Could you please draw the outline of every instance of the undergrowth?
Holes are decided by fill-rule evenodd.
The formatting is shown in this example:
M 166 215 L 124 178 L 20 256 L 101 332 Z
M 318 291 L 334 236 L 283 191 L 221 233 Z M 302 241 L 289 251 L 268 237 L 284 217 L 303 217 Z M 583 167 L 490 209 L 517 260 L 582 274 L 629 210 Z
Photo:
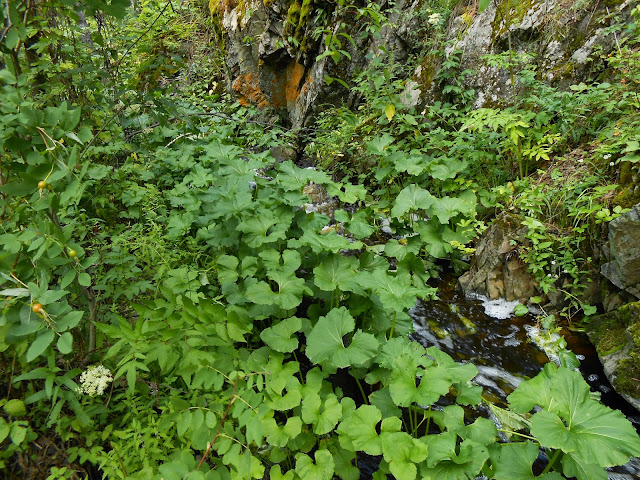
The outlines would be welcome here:
M 308 152 L 332 159 L 323 165 L 330 173 L 275 160 L 270 149 L 291 142 L 285 128 L 260 124 L 251 110 L 234 103 L 195 72 L 200 68 L 223 83 L 222 71 L 189 43 L 191 34 L 216 27 L 198 18 L 192 4 L 142 2 L 138 13 L 125 10 L 129 2 L 92 0 L 83 5 L 87 27 L 76 10 L 62 0 L 35 7 L 11 2 L 0 10 L 5 26 L 1 45 L 6 68 L 0 72 L 0 240 L 3 246 L 0 256 L 0 367 L 4 376 L 0 416 L 1 465 L 9 475 L 26 478 L 303 479 L 359 479 L 358 460 L 364 454 L 381 458 L 373 478 L 472 478 L 481 473 L 495 479 L 534 478 L 532 464 L 543 450 L 548 460 L 539 478 L 606 478 L 605 468 L 640 455 L 640 439 L 624 416 L 594 400 L 579 372 L 552 363 L 509 395 L 509 410 L 491 406 L 499 424 L 482 417 L 470 420 L 464 414 L 484 402 L 475 365 L 458 363 L 435 347 L 427 349 L 409 340 L 411 306 L 438 295 L 433 283 L 445 263 L 462 268 L 471 243 L 495 210 L 511 204 L 530 222 L 551 215 L 585 228 L 547 258 L 539 255 L 551 230 L 530 229 L 542 238 L 527 253 L 531 266 L 555 261 L 561 249 L 578 248 L 591 227 L 618 214 L 599 200 L 604 193 L 597 171 L 576 183 L 563 183 L 563 202 L 556 202 L 543 184 L 537 189 L 526 176 L 569 144 L 557 120 L 544 115 L 544 105 L 533 116 L 508 109 L 469 113 L 469 105 L 441 101 L 420 113 L 403 103 L 403 81 L 384 52 L 354 83 L 363 100 L 356 113 L 341 109 L 321 120 L 334 136 L 317 135 Z M 306 189 L 311 183 L 335 199 L 336 210 L 327 215 L 312 211 Z M 601 140 L 614 162 L 633 162 L 633 139 L 625 145 Z M 603 88 L 627 101 L 618 118 L 629 115 L 635 98 L 617 87 L 600 85 L 573 94 L 593 95 Z M 465 103 L 472 93 L 453 89 L 448 97 Z M 24 46 L 50 42 L 35 59 Z M 168 94 L 173 83 L 191 81 L 180 93 Z M 509 435 L 511 442 L 500 442 L 499 432 Z

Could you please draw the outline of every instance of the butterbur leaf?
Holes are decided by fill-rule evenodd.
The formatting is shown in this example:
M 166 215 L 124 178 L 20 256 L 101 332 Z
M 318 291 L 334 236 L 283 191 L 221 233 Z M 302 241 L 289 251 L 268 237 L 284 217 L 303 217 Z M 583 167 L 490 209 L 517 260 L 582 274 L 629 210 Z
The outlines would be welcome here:
M 379 343 L 372 335 L 359 331 L 353 336 L 351 344 L 346 347 L 343 337 L 355 329 L 355 321 L 346 308 L 333 308 L 325 317 L 321 317 L 307 337 L 306 355 L 314 363 L 328 362 L 335 367 L 342 368 L 353 365 L 360 365 L 365 363 L 377 354 Z
M 562 458 L 562 470 L 566 477 L 574 477 L 578 480 L 608 480 L 609 476 L 604 468 L 590 463 L 583 463 L 582 461 L 578 461 L 571 455 L 567 455 Z M 565 478 L 558 474 L 558 478 Z
M 333 457 L 329 451 L 325 449 L 315 451 L 315 465 L 310 457 L 302 453 L 296 454 L 296 463 L 295 470 L 301 479 L 310 480 L 332 480 L 335 467 Z
M 348 203 L 354 203 L 360 200 L 364 200 L 366 196 L 366 188 L 362 185 L 355 185 L 348 183 L 343 184 L 341 183 L 329 183 L 327 186 L 327 193 L 331 196 L 337 196 L 341 202 Z
M 448 224 L 450 219 L 460 214 L 468 215 L 468 216 L 472 215 L 476 205 L 476 198 L 472 191 L 466 190 L 468 191 L 463 192 L 457 197 L 451 197 L 447 196 L 440 198 L 434 198 L 431 206 L 427 211 L 430 216 L 437 217 L 441 224 Z
M 363 272 L 359 274 L 358 279 L 362 287 L 373 290 L 374 293 L 378 295 L 383 305 L 388 308 L 397 311 L 402 311 L 415 305 L 420 290 L 414 287 L 409 283 L 410 279 L 390 275 L 383 269 L 378 269 L 371 273 Z
M 431 157 L 424 155 L 408 155 L 404 154 L 398 158 L 394 165 L 396 172 L 406 172 L 410 175 L 415 176 L 419 175 L 425 171 L 432 161 Z
M 522 443 L 518 443 L 498 444 L 492 449 L 491 458 L 495 471 L 494 478 L 497 480 L 532 480 L 536 479 L 545 480 L 562 480 L 563 476 L 556 472 L 550 473 L 540 476 L 534 476 L 532 472 L 532 465 L 539 455 L 539 446 L 529 441 Z
M 455 177 L 459 173 L 463 171 L 467 168 L 468 164 L 466 161 L 447 158 L 444 158 L 442 163 L 435 163 L 431 164 L 429 170 L 432 177 L 443 181 Z
M 366 149 L 368 153 L 376 155 L 383 155 L 387 147 L 394 142 L 395 138 L 388 134 L 387 132 L 382 135 L 377 137 L 370 141 L 366 142 Z
M 576 464 L 596 464 L 602 467 L 625 464 L 632 456 L 640 456 L 640 438 L 631 424 L 622 413 L 604 406 L 590 396 L 589 388 L 580 373 L 548 363 L 542 372 L 532 379 L 524 382 L 508 397 L 512 409 L 518 412 L 527 412 L 537 405 L 544 409 L 531 417 L 531 432 L 543 446 L 559 449 L 572 458 Z
M 269 480 L 293 480 L 295 474 L 293 470 L 290 470 L 283 474 L 282 473 L 280 465 L 276 464 L 277 465 L 272 466 L 269 473 Z
M 385 424 L 392 420 L 401 423 L 400 419 L 393 417 L 384 420 L 382 424 L 381 433 L 381 441 L 383 456 L 385 460 L 389 465 L 390 470 L 396 479 L 411 480 L 415 479 L 417 472 L 416 464 L 426 460 L 428 453 L 428 446 L 424 443 L 412 438 L 407 432 L 393 431 L 386 431 Z
M 526 306 L 522 304 L 519 304 L 515 306 L 514 310 L 514 314 L 519 317 L 522 316 L 526 315 L 529 311 L 529 310 Z
M 353 257 L 345 257 L 339 254 L 335 254 L 323 260 L 321 264 L 314 268 L 314 282 L 318 288 L 324 291 L 333 291 L 337 289 L 344 291 L 350 291 L 358 293 L 364 293 L 356 279 L 356 272 L 358 268 L 358 260 Z
M 427 445 L 428 456 L 426 460 L 426 466 L 431 468 L 443 460 L 450 460 L 456 455 L 457 436 L 451 432 L 445 432 L 435 435 L 426 435 L 419 440 Z
M 414 226 L 416 232 L 420 235 L 420 239 L 425 243 L 424 247 L 428 254 L 436 258 L 444 258 L 453 251 L 451 244 L 447 242 L 442 238 L 443 228 L 436 219 L 428 222 L 420 222 Z
M 300 417 L 295 416 L 288 418 L 284 426 L 279 426 L 273 418 L 268 419 L 263 422 L 265 432 L 267 435 L 267 442 L 271 445 L 279 447 L 285 447 L 289 440 L 293 439 L 301 433 L 302 423 Z
M 459 446 L 457 454 L 454 450 L 450 460 L 446 459 L 441 461 L 430 467 L 428 462 L 421 463 L 419 468 L 420 474 L 423 480 L 466 480 L 477 477 L 489 456 L 486 446 L 482 445 L 470 440 L 465 440 Z M 429 453 L 431 456 L 431 449 Z
M 299 339 L 290 337 L 302 328 L 302 319 L 295 317 L 290 317 L 290 318 L 283 320 L 277 324 L 262 331 L 260 335 L 261 339 L 270 347 L 279 352 L 291 352 L 297 348 Z
M 403 189 L 396 198 L 391 213 L 393 217 L 398 218 L 411 211 L 424 210 L 429 209 L 433 204 L 436 198 L 431 195 L 429 191 L 425 190 L 414 184 L 411 184 Z
M 319 234 L 310 230 L 306 230 L 300 239 L 290 239 L 287 245 L 292 248 L 297 248 L 307 246 L 311 247 L 314 253 L 318 253 L 329 252 L 338 253 L 342 250 L 360 250 L 365 245 L 359 241 L 351 242 L 346 238 L 337 234 L 335 231 L 325 234 Z
M 304 279 L 297 277 L 292 273 L 277 271 L 275 272 L 269 272 L 270 279 L 275 281 L 278 285 L 278 291 L 274 292 L 266 282 L 262 281 L 251 285 L 247 288 L 246 295 L 249 301 L 262 305 L 276 305 L 286 310 L 296 307 L 302 302 L 302 294 L 305 292 L 311 293 L 305 285 Z
M 244 233 L 243 239 L 249 247 L 257 248 L 265 244 L 284 239 L 288 225 L 285 218 L 276 218 L 271 211 L 261 211 L 237 224 L 237 228 Z M 292 215 L 288 220 L 291 220 Z
M 275 410 L 282 411 L 290 410 L 299 405 L 302 397 L 301 392 L 301 386 L 297 378 L 292 376 L 286 379 L 285 387 L 286 391 L 282 390 L 279 392 L 269 392 L 264 402 L 267 406 Z
M 338 428 L 339 439 L 342 446 L 348 450 L 353 451 L 363 451 L 370 455 L 378 455 L 382 454 L 382 447 L 380 438 L 376 430 L 377 423 L 382 419 L 382 415 L 380 411 L 377 407 L 370 405 L 362 405 L 342 422 L 340 424 Z
M 302 418 L 305 422 L 314 426 L 313 430 L 316 435 L 323 435 L 331 431 L 336 426 L 342 415 L 342 406 L 334 394 L 327 395 L 323 400 L 316 394 L 304 396 L 302 408 Z

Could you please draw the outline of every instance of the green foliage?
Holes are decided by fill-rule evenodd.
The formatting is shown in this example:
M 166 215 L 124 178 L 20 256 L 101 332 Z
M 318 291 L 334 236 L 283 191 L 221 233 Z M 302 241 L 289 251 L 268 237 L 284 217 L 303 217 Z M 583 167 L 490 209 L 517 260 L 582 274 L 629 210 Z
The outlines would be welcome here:
M 432 347 L 427 349 L 410 340 L 409 310 L 419 298 L 432 299 L 436 290 L 426 283 L 437 274 L 436 259 L 458 260 L 479 229 L 478 198 L 489 198 L 475 179 L 476 160 L 491 158 L 493 140 L 514 140 L 506 126 L 515 122 L 521 148 L 534 125 L 505 112 L 483 112 L 476 129 L 442 102 L 420 116 L 402 101 L 400 72 L 382 56 L 356 80 L 356 90 L 365 101 L 358 114 L 345 114 L 343 138 L 363 159 L 364 186 L 343 174 L 339 183 L 326 173 L 274 161 L 268 150 L 289 140 L 277 127 L 267 131 L 246 121 L 252 112 L 239 106 L 218 103 L 196 76 L 180 97 L 163 97 L 161 86 L 189 67 L 180 56 L 181 46 L 197 30 L 192 12 L 157 4 L 143 1 L 138 17 L 126 17 L 123 2 L 84 2 L 92 44 L 79 38 L 85 27 L 66 1 L 47 5 L 65 21 L 68 31 L 28 12 L 24 4 L 8 3 L 0 12 L 12 22 L 1 43 L 8 68 L 1 72 L 0 255 L 0 367 L 6 379 L 0 424 L 2 467 L 33 466 L 44 439 L 66 447 L 41 465 L 53 479 L 96 468 L 107 478 L 232 478 L 308 479 L 358 478 L 358 452 L 382 456 L 378 474 L 404 478 L 506 478 L 515 471 L 527 478 L 539 444 L 553 456 L 542 478 L 587 477 L 586 471 L 623 462 L 640 453 L 640 442 L 623 416 L 592 400 L 580 375 L 552 366 L 511 394 L 512 412 L 535 443 L 498 444 L 495 424 L 483 418 L 465 422 L 465 410 L 481 403 L 481 388 L 471 383 L 478 370 Z M 333 218 L 305 209 L 309 182 L 323 188 L 341 203 Z M 81 54 L 55 56 L 30 54 L 67 39 Z M 384 20 L 376 6 L 358 12 L 378 24 Z M 383 223 L 395 236 L 387 242 L 380 241 Z M 104 26 L 105 13 L 124 21 Z M 366 204 L 354 214 L 347 204 Z M 524 419 L 535 404 L 543 410 Z M 466 92 L 451 91 L 453 97 L 465 99 Z M 42 90 L 41 75 L 51 84 Z

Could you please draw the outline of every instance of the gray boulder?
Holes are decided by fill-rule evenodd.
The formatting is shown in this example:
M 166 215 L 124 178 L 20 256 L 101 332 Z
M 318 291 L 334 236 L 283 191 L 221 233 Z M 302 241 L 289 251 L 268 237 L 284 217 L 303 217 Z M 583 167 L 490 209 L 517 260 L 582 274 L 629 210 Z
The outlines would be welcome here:
M 609 262 L 602 266 L 600 273 L 618 287 L 640 299 L 640 203 L 629 211 L 611 222 L 609 226 Z

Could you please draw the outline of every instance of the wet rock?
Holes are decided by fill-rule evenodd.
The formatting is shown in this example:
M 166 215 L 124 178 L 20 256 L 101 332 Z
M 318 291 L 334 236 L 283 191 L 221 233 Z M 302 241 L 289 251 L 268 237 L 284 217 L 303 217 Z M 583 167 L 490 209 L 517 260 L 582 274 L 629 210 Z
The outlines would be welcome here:
M 611 222 L 609 226 L 609 253 L 610 261 L 602 266 L 601 273 L 617 287 L 640 299 L 640 203 L 629 211 Z
M 595 317 L 587 324 L 586 331 L 590 340 L 595 346 L 607 377 L 616 390 L 620 394 L 640 412 L 640 302 L 634 302 L 622 306 L 612 312 Z
M 472 261 L 470 270 L 459 278 L 459 284 L 466 295 L 477 294 L 484 295 L 491 299 L 504 298 L 509 301 L 518 300 L 525 304 L 530 297 L 535 295 L 536 287 L 534 279 L 527 271 L 527 267 L 518 255 L 518 246 L 525 244 L 526 227 L 522 226 L 518 217 L 504 213 L 499 216 L 483 234 L 478 243 Z

